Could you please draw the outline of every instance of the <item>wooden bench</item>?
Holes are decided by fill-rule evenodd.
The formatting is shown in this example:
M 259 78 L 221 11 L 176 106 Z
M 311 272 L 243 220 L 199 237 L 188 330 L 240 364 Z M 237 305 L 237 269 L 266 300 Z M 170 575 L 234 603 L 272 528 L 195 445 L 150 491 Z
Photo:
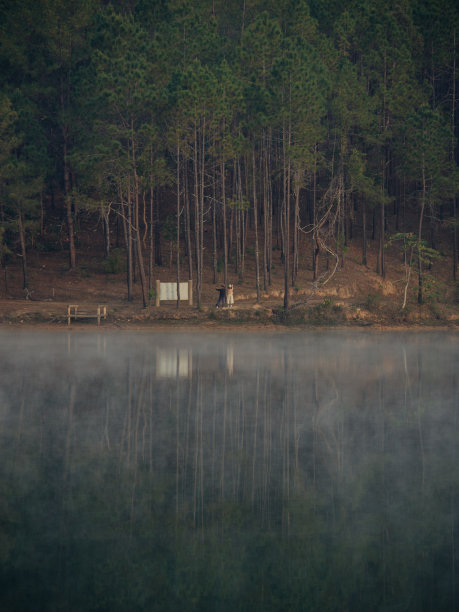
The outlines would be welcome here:
M 67 312 L 67 321 L 69 326 L 72 319 L 76 320 L 79 319 L 96 319 L 99 326 L 102 318 L 106 320 L 107 314 L 107 307 L 104 305 L 97 305 L 97 310 L 95 313 L 94 311 L 90 312 L 87 310 L 79 310 L 79 305 L 75 304 L 70 304 L 72 305 L 68 305 Z

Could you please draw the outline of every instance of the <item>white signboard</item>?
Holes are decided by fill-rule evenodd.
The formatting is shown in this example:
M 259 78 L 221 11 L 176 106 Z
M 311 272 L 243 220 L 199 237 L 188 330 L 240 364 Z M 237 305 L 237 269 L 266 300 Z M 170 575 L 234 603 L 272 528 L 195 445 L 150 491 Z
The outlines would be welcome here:
M 177 301 L 177 283 L 168 283 L 160 282 L 160 301 Z M 188 300 L 188 282 L 180 282 L 180 300 Z

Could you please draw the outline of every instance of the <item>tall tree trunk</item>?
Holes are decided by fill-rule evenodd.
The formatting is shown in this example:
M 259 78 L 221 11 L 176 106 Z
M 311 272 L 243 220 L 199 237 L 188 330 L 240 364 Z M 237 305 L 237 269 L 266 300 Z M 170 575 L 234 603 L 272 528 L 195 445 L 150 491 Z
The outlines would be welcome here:
M 271 287 L 272 281 L 272 254 L 273 218 L 273 198 L 271 182 L 270 178 L 271 174 L 270 170 L 271 168 L 271 154 L 270 154 L 272 139 L 272 132 L 271 127 L 268 132 L 269 133 L 268 152 L 268 185 L 267 183 L 268 191 L 268 254 L 268 283 Z
M 190 207 L 190 203 L 188 181 L 188 173 L 185 167 L 184 176 L 185 202 L 185 208 L 186 240 L 186 246 L 188 261 L 188 280 L 192 280 L 193 276 L 193 266 L 192 249 L 191 230 Z
M 366 211 L 366 203 L 364 198 L 362 201 L 362 265 L 367 265 L 367 232 Z
M 76 253 L 74 235 L 74 225 L 72 211 L 72 202 L 70 182 L 67 145 L 66 137 L 64 137 L 64 178 L 65 200 L 66 214 L 69 243 L 69 269 L 73 271 L 76 267 Z
M 132 301 L 132 286 L 133 278 L 132 269 L 133 265 L 132 258 L 132 216 L 131 193 L 130 186 L 128 183 L 127 192 L 127 203 L 124 205 L 122 191 L 122 186 L 120 185 L 119 190 L 122 209 L 122 213 L 123 225 L 126 248 L 126 254 L 127 262 L 126 271 L 127 289 L 128 295 L 127 297 L 128 301 Z
M 130 188 L 129 191 L 127 206 L 127 221 L 126 225 L 127 237 L 127 276 L 128 298 L 128 302 L 132 301 L 133 297 L 132 291 L 133 281 L 133 259 L 132 236 L 132 206 L 130 192 Z
M 107 259 L 110 255 L 110 222 L 109 218 L 110 212 L 110 208 L 103 210 L 104 232 L 104 255 Z
M 314 157 L 313 180 L 313 281 L 316 281 L 318 278 L 319 260 L 320 250 L 320 244 L 318 238 L 318 230 L 317 225 L 318 221 L 317 214 L 317 142 L 314 148 Z
M 153 286 L 153 271 L 154 249 L 154 189 L 152 184 L 150 188 L 149 218 L 150 222 L 149 233 L 149 290 L 151 293 Z
M 198 141 L 197 126 L 194 127 L 194 150 L 193 155 L 194 177 L 194 187 L 195 217 L 194 221 L 195 223 L 195 244 L 196 266 L 196 282 L 197 304 L 199 309 L 201 305 L 201 288 L 200 284 L 201 276 L 200 274 L 201 266 L 200 254 L 201 256 L 200 239 L 201 235 L 200 228 L 200 201 L 199 182 Z
M 283 202 L 283 244 L 284 266 L 284 308 L 286 311 L 289 307 L 289 274 L 290 252 L 290 157 L 289 153 L 291 141 L 291 133 L 289 124 L 287 135 L 285 125 L 283 131 L 283 164 L 284 172 L 283 189 L 284 193 Z
M 23 290 L 29 290 L 28 277 L 27 253 L 26 251 L 26 241 L 24 221 L 22 210 L 18 210 L 18 225 L 19 233 L 21 248 L 21 253 L 23 276 Z
M 206 122 L 205 119 L 202 131 L 201 162 L 201 171 L 200 194 L 200 292 L 202 292 L 203 280 L 204 258 L 204 208 L 205 186 L 205 154 L 206 132 Z M 201 297 L 199 294 L 198 299 L 198 304 L 201 305 Z
M 253 185 L 253 195 L 254 217 L 255 245 L 256 288 L 257 294 L 257 304 L 260 300 L 260 284 L 259 261 L 259 253 L 258 230 L 258 207 L 257 203 L 256 182 L 256 174 L 255 151 L 255 144 L 252 149 L 252 163 Z
M 421 251 L 422 231 L 423 216 L 424 212 L 426 196 L 426 183 L 425 170 L 424 159 L 422 159 L 422 194 L 421 209 L 419 219 L 417 248 L 418 254 L 418 304 L 423 304 L 423 267 Z
M 137 260 L 141 283 L 143 307 L 146 308 L 148 303 L 147 294 L 147 286 L 142 249 L 140 229 L 139 200 L 139 184 L 136 163 L 136 154 L 135 143 L 133 133 L 133 122 L 131 122 L 132 138 L 132 157 L 134 177 L 134 187 L 135 191 L 134 195 L 135 211 L 135 230 L 136 248 Z
M 294 213 L 293 236 L 293 251 L 292 274 L 292 286 L 295 286 L 299 265 L 299 250 L 298 237 L 299 215 L 299 207 L 300 185 L 299 176 L 298 181 L 295 187 L 295 200 Z
M 177 209 L 176 214 L 177 218 L 176 229 L 176 271 L 177 293 L 177 301 L 176 306 L 178 310 L 180 306 L 180 218 L 181 214 L 180 209 L 180 145 L 178 137 L 177 139 Z
M 218 264 L 217 249 L 217 234 L 216 211 L 216 174 L 214 170 L 213 177 L 213 190 L 212 213 L 212 250 L 213 272 L 213 283 L 215 284 L 217 281 Z
M 380 213 L 380 229 L 379 250 L 380 270 L 380 274 L 383 279 L 385 278 L 385 252 L 384 248 L 385 230 L 385 213 L 384 194 L 382 194 L 381 206 Z M 381 188 L 384 189 L 384 187 Z
M 70 180 L 70 174 L 68 156 L 69 134 L 69 127 L 65 121 L 62 126 L 63 148 L 64 181 L 65 201 L 67 224 L 69 243 L 69 269 L 73 271 L 76 267 L 76 255 L 74 235 L 74 226 L 72 212 L 72 204 Z M 61 71 L 60 80 L 60 103 L 62 116 L 65 117 L 69 94 L 69 83 L 65 88 L 64 83 L 64 76 Z
M 268 273 L 269 259 L 268 255 L 269 243 L 269 239 L 268 235 L 269 231 L 269 212 L 268 189 L 268 172 L 267 149 L 267 139 L 266 134 L 263 134 L 262 141 L 262 153 L 261 157 L 262 161 L 263 187 L 263 274 L 264 292 L 267 292 L 268 284 Z
M 456 121 L 455 117 L 456 107 L 456 28 L 453 31 L 453 55 L 452 78 L 452 88 L 451 111 L 451 139 L 450 158 L 453 165 L 455 161 L 456 134 Z M 457 220 L 457 196 L 453 196 L 451 204 L 453 227 L 453 235 L 452 239 L 453 245 L 453 279 L 457 281 L 458 253 Z
M 226 215 L 226 192 L 225 169 L 225 163 L 222 154 L 221 161 L 221 182 L 222 198 L 223 220 L 223 244 L 224 266 L 224 284 L 226 288 L 228 281 L 228 251 L 227 238 Z

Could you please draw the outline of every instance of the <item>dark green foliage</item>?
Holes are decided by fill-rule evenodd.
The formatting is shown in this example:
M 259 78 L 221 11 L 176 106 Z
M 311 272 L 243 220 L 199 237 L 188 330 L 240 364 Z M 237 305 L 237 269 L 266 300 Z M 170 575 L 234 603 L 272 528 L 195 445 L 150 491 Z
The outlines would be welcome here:
M 102 270 L 107 274 L 118 274 L 125 271 L 126 266 L 125 255 L 122 249 L 114 249 L 106 259 L 102 263 Z
M 297 233 L 310 222 L 315 224 L 313 236 L 342 266 L 350 237 L 346 227 L 351 222 L 360 241 L 365 215 L 375 211 L 375 226 L 379 236 L 382 275 L 386 226 L 396 226 L 395 231 L 416 232 L 421 241 L 424 224 L 446 231 L 457 240 L 457 106 L 458 14 L 455 4 L 429 0 L 405 0 L 400 3 L 358 0 L 347 3 L 297 0 L 235 2 L 168 0 L 106 3 L 99 0 L 70 2 L 21 0 L 0 4 L 0 186 L 2 223 L 22 223 L 26 235 L 35 230 L 39 206 L 51 192 L 70 237 L 81 210 L 98 211 L 107 226 L 116 214 L 128 222 L 127 243 L 128 261 L 139 230 L 143 244 L 136 256 L 149 253 L 156 222 L 171 245 L 178 234 L 201 277 L 213 230 L 226 236 L 231 217 L 236 233 L 258 219 L 258 253 L 264 258 L 265 276 L 272 264 L 271 254 L 262 253 L 279 240 L 279 249 L 291 251 L 298 267 Z M 254 243 L 237 235 L 237 276 L 242 279 L 243 257 L 255 259 Z M 218 271 L 227 273 L 222 240 L 216 240 Z M 45 209 L 44 224 L 54 224 Z M 282 257 L 286 274 L 291 262 Z

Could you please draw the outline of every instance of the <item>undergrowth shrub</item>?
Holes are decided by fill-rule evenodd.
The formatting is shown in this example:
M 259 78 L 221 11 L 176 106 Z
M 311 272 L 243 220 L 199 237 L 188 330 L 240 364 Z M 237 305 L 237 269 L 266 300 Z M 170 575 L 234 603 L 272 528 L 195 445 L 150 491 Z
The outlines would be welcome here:
M 126 271 L 126 262 L 121 249 L 113 249 L 110 254 L 102 263 L 102 271 L 106 274 L 118 274 Z
M 368 293 L 363 304 L 363 305 L 368 311 L 373 312 L 379 309 L 379 308 L 381 304 L 381 296 L 380 294 L 370 293 L 372 292 Z
M 325 298 L 322 303 L 315 305 L 307 311 L 307 322 L 316 325 L 332 325 L 340 323 L 345 320 L 344 311 L 341 305 L 334 304 L 330 298 Z

